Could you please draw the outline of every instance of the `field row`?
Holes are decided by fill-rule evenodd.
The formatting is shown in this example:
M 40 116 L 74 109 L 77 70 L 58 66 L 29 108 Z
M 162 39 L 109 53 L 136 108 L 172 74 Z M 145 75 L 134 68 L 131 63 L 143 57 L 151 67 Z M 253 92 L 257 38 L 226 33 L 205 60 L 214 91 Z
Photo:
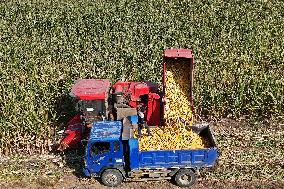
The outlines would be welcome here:
M 67 119 L 59 117 L 62 111 L 71 112 L 70 99 L 67 97 L 72 83 L 78 78 L 108 78 L 114 81 L 123 78 L 130 80 L 146 80 L 161 83 L 162 61 L 163 50 L 167 48 L 193 48 L 196 60 L 194 91 L 196 111 L 198 115 L 220 117 L 238 117 L 242 116 L 267 118 L 284 116 L 284 82 L 283 78 L 284 62 L 283 1 L 276 0 L 252 2 L 230 0 L 226 1 L 218 0 L 192 1 L 127 1 L 111 2 L 86 0 L 82 1 L 20 0 L 0 2 L 0 153 L 13 153 L 21 151 L 31 152 L 44 152 L 54 136 L 54 130 L 59 130 L 60 124 Z

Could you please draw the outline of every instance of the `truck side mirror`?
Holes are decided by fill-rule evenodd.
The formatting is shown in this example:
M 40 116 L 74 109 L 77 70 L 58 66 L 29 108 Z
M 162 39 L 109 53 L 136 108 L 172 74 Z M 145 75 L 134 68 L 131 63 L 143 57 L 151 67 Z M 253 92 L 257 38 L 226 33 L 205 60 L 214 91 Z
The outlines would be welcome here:
M 87 146 L 88 140 L 85 139 L 81 141 L 81 142 L 83 146 Z

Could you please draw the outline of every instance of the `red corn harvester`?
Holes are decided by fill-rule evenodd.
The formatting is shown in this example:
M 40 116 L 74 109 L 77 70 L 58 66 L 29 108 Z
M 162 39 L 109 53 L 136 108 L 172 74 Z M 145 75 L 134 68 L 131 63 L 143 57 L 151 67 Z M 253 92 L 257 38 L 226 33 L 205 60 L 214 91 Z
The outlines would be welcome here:
M 164 121 L 164 106 L 166 102 L 165 97 L 167 64 L 171 63 L 178 64 L 189 64 L 190 89 L 192 89 L 192 73 L 194 61 L 192 51 L 187 49 L 168 49 L 164 51 L 163 74 L 163 91 L 159 91 L 158 85 L 154 83 L 145 81 L 140 82 L 124 81 L 118 81 L 112 85 L 108 79 L 78 79 L 72 87 L 70 95 L 76 100 L 76 108 L 77 114 L 67 122 L 58 150 L 62 151 L 68 148 L 75 148 L 82 147 L 82 140 L 87 139 L 91 128 L 95 122 L 107 120 L 119 120 L 124 121 L 127 116 L 138 115 L 139 120 L 139 124 L 148 128 L 163 125 Z M 191 100 L 192 110 L 193 110 L 192 94 L 190 92 L 189 96 Z

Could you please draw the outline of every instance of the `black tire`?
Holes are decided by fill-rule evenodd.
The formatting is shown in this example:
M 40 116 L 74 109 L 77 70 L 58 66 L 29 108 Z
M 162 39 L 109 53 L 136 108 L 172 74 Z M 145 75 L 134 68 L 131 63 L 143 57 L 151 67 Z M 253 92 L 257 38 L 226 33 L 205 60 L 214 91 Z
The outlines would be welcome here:
M 180 170 L 175 174 L 174 179 L 177 185 L 181 187 L 188 187 L 192 186 L 195 182 L 196 180 L 196 176 L 194 172 L 192 170 L 188 169 L 182 169 Z
M 115 169 L 108 169 L 104 171 L 101 176 L 102 183 L 106 186 L 111 187 L 115 187 L 121 184 L 123 179 L 123 177 L 119 170 Z

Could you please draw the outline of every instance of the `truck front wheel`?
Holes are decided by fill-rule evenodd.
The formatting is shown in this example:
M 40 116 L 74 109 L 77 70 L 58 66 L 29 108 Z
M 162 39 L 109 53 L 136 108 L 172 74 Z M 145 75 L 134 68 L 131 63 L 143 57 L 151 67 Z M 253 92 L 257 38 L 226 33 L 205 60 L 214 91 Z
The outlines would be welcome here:
M 108 169 L 106 170 L 102 173 L 101 178 L 103 184 L 109 187 L 115 187 L 121 184 L 123 179 L 123 177 L 119 170 L 115 169 Z
M 188 169 L 182 169 L 178 171 L 174 177 L 174 179 L 177 185 L 181 187 L 187 187 L 191 186 L 195 183 L 196 179 L 196 175 L 195 174 L 192 170 Z

